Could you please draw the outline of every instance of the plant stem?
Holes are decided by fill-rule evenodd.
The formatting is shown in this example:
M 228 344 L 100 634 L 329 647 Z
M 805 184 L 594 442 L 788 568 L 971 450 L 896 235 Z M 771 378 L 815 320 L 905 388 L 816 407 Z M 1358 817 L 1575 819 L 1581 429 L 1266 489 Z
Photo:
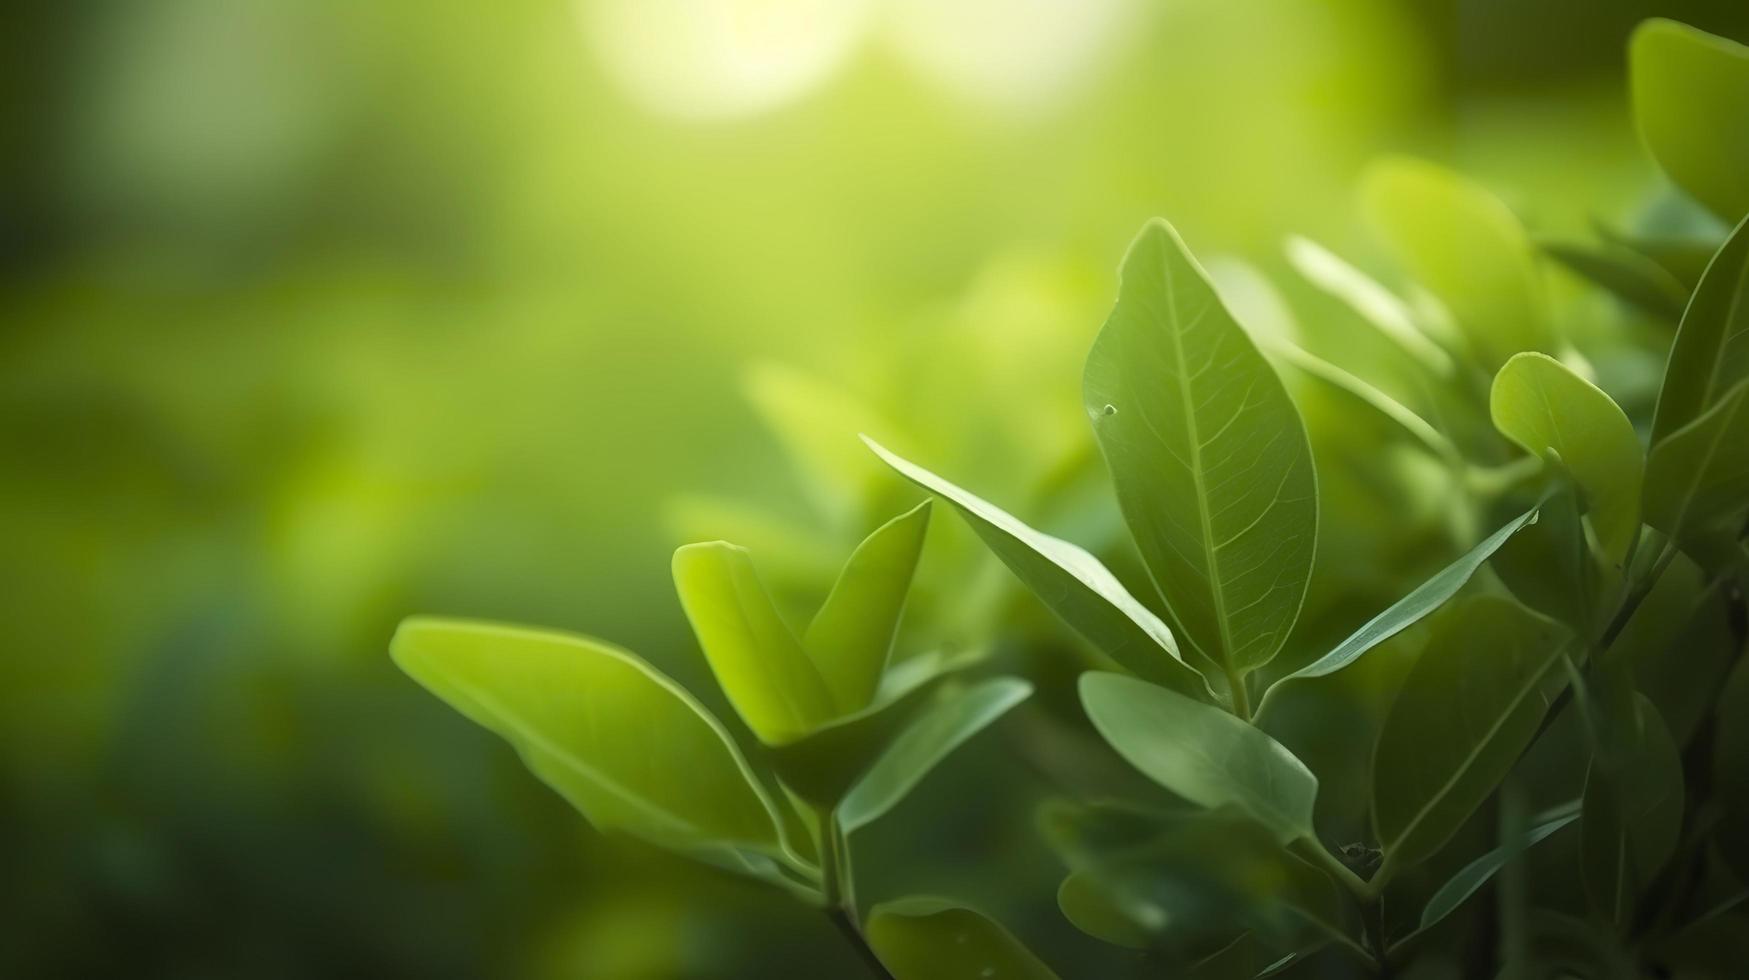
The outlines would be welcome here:
M 1243 720 L 1249 721 L 1253 718 L 1245 676 L 1230 665 L 1224 669 L 1230 686 L 1233 703 L 1233 713 Z
M 1335 878 L 1360 903 L 1372 901 L 1376 896 L 1373 887 L 1317 841 L 1310 838 L 1300 838 L 1294 842 L 1303 856 Z
M 820 822 L 822 842 L 822 885 L 826 915 L 851 947 L 855 950 L 875 977 L 892 980 L 892 976 L 868 942 L 862 930 L 856 904 L 848 844 L 834 810 L 822 813 Z

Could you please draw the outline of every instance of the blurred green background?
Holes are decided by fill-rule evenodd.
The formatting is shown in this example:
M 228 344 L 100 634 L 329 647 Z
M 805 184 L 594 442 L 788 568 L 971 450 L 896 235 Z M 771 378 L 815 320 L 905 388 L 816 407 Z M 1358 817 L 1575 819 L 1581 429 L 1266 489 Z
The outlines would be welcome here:
M 1627 115 L 1622 49 L 1633 23 L 1655 13 L 1749 39 L 1749 6 L 1735 0 L 586 0 L 482 4 L 321 0 L 157 0 L 20 5 L 0 33 L 0 543 L 0 975 L 706 977 L 854 974 L 828 926 L 779 896 L 590 830 L 503 747 L 394 671 L 384 646 L 401 616 L 420 611 L 524 621 L 588 632 L 636 650 L 719 705 L 668 583 L 668 554 L 684 535 L 731 536 L 749 508 L 817 535 L 797 545 L 831 556 L 868 515 L 827 516 L 758 408 L 791 378 L 882 408 L 916 439 L 964 433 L 955 456 L 926 458 L 1002 503 L 1039 481 L 1025 463 L 1072 456 L 1088 442 L 1074 399 L 1083 350 L 1111 301 L 1118 256 L 1147 216 L 1169 216 L 1201 256 L 1242 258 L 1276 277 L 1285 234 L 1306 233 L 1365 261 L 1378 252 L 1353 214 L 1353 177 L 1377 153 L 1416 152 L 1476 174 L 1542 233 L 1630 214 L 1656 187 Z M 1049 958 L 1081 957 L 1085 942 L 1054 917 L 1050 860 L 1033 839 L 1027 808 L 1049 781 L 994 736 L 978 741 L 867 839 L 871 897 L 935 889 L 985 901 Z M 977 423 L 1013 422 L 992 442 Z

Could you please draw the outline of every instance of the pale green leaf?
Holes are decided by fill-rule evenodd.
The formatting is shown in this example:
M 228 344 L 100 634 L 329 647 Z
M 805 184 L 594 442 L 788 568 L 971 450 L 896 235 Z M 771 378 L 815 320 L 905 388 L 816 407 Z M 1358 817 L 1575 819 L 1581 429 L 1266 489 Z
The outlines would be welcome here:
M 1280 379 L 1224 305 L 1171 225 L 1156 219 L 1137 238 L 1123 261 L 1119 299 L 1088 355 L 1083 384 L 1084 401 L 1113 477 L 1121 509 L 1180 634 L 1232 676 L 1239 677 L 1270 661 L 1284 643 L 1298 616 L 1310 575 L 1317 530 L 1317 488 L 1306 430 Z
M 672 572 L 683 607 L 720 686 L 750 729 L 767 745 L 780 745 L 797 740 L 838 715 L 831 693 L 809 657 L 771 603 L 746 550 L 722 541 L 686 545 L 675 552 Z
M 951 503 L 1006 566 L 1055 613 L 1116 662 L 1135 673 L 1197 696 L 1209 696 L 1205 680 L 1183 661 L 1171 630 L 1152 612 L 1134 597 L 1094 556 L 1078 546 L 1033 529 L 997 507 L 893 453 L 864 436 L 870 448 L 899 474 Z
M 1031 684 L 1015 678 L 994 678 L 961 691 L 948 692 L 919 715 L 894 740 L 852 788 L 838 808 L 839 823 L 847 835 L 879 818 L 904 798 L 929 772 L 955 749 L 1030 695 Z
M 1362 178 L 1362 197 L 1369 216 L 1411 277 L 1431 292 L 1449 310 L 1488 369 L 1495 368 L 1516 353 L 1527 350 L 1553 351 L 1554 345 L 1535 249 L 1516 216 L 1490 192 L 1460 175 L 1422 160 L 1390 158 L 1375 163 Z
M 1749 47 L 1673 21 L 1655 18 L 1640 25 L 1628 43 L 1633 109 L 1644 143 L 1667 175 L 1679 186 L 1730 223 L 1749 213 L 1749 128 L 1743 124 L 1749 117 Z
M 1721 522 L 1734 522 L 1749 505 L 1749 382 L 1740 383 L 1693 422 L 1677 430 L 1655 446 L 1646 466 L 1644 507 L 1646 523 L 1682 542 L 1694 535 L 1713 529 Z
M 868 942 L 895 980 L 1056 980 L 1056 974 L 999 923 L 969 908 L 941 899 L 914 897 L 876 905 L 869 914 L 866 929 Z
M 1499 528 L 1476 546 L 1369 621 L 1319 659 L 1282 678 L 1266 692 L 1259 714 L 1282 683 L 1292 680 L 1325 676 L 1341 670 L 1369 651 L 1430 614 L 1448 601 L 1505 542 L 1522 529 L 1537 520 L 1538 511 L 1534 508 Z
M 1173 792 L 1202 807 L 1236 806 L 1269 829 L 1282 842 L 1313 835 L 1313 812 L 1318 780 L 1298 758 L 1262 731 L 1222 709 L 1204 704 L 1140 680 L 1111 673 L 1089 672 L 1079 681 L 1082 703 L 1096 729 L 1132 766 Z
M 1749 379 L 1749 217 L 1739 224 L 1708 265 L 1684 313 L 1669 358 L 1654 415 L 1651 436 L 1654 447 L 1701 416 L 1739 384 Z
M 833 588 L 804 635 L 803 644 L 830 692 L 839 712 L 854 712 L 868 705 L 874 697 L 883 675 L 925 538 L 930 516 L 930 503 L 926 501 L 906 513 L 889 521 L 864 540 L 850 557 Z
M 499 734 L 515 746 L 531 770 L 573 804 L 599 830 L 624 832 L 681 850 L 710 849 L 728 845 L 775 852 L 781 847 L 776 807 L 759 789 L 746 763 L 719 722 L 678 685 L 630 653 L 587 637 L 486 623 L 414 617 L 401 624 L 390 646 L 395 661 L 406 673 L 475 722 Z
M 1455 364 L 1450 354 L 1423 331 L 1409 305 L 1385 287 L 1318 243 L 1297 236 L 1289 238 L 1286 248 L 1287 258 L 1297 271 L 1315 286 L 1346 304 L 1368 323 L 1438 377 L 1450 378 L 1455 370 Z
M 1477 596 L 1441 619 L 1439 630 L 1410 672 L 1387 714 L 1374 757 L 1374 819 L 1385 860 L 1379 875 L 1415 864 L 1436 852 L 1495 788 L 1533 738 L 1552 697 L 1550 673 L 1560 659 L 1567 633 L 1561 626 L 1503 597 Z
M 1500 432 L 1532 454 L 1549 460 L 1552 451 L 1585 495 L 1590 523 L 1608 554 L 1618 564 L 1623 561 L 1640 525 L 1640 488 L 1645 456 L 1631 422 L 1609 396 L 1556 360 L 1541 353 L 1524 353 L 1513 356 L 1495 376 L 1490 397 L 1490 413 Z

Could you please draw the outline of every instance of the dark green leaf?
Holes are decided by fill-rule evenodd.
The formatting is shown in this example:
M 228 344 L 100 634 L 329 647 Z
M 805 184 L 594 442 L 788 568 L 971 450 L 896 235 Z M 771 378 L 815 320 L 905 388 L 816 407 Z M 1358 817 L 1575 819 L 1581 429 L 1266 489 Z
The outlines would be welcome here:
M 878 905 L 871 910 L 866 926 L 867 940 L 896 980 L 1056 980 L 1056 974 L 996 921 L 963 906 L 941 899 L 914 897 Z
M 1740 657 L 1718 702 L 1716 739 L 1714 745 L 1714 771 L 1715 795 L 1725 812 L 1714 838 L 1716 845 L 1740 883 L 1749 884 L 1749 827 L 1749 656 Z
M 1749 380 L 1736 385 L 1698 418 L 1673 432 L 1655 446 L 1647 465 L 1644 506 L 1646 523 L 1685 543 L 1725 522 L 1734 533 L 1742 513 L 1749 508 Z M 1749 349 L 1749 333 L 1745 334 L 1746 345 Z
M 1270 661 L 1294 626 L 1309 581 L 1317 530 L 1316 480 L 1304 425 L 1280 380 L 1243 329 L 1225 309 L 1211 284 L 1170 225 L 1156 219 L 1141 232 L 1124 259 L 1118 301 L 1089 353 L 1083 383 L 1084 401 L 1113 477 L 1120 505 L 1136 543 L 1183 637 L 1236 679 Z
M 1203 807 L 1236 806 L 1270 829 L 1281 842 L 1314 837 L 1312 821 L 1318 780 L 1290 751 L 1261 731 L 1230 713 L 1136 679 L 1108 673 L 1090 672 L 1080 679 L 1081 700 L 1094 726 L 1123 757 L 1143 773 L 1180 796 Z
M 1554 809 L 1533 821 L 1521 839 L 1513 845 L 1496 848 L 1475 859 L 1442 885 L 1429 899 L 1423 910 L 1417 931 L 1429 929 L 1457 909 L 1483 886 L 1513 858 L 1580 818 L 1580 806 L 1576 802 Z
M 1671 349 L 1650 432 L 1655 447 L 1678 430 L 1690 425 L 1720 401 L 1739 384 L 1749 379 L 1749 218 L 1738 225 L 1707 266 L 1684 314 Z
M 1544 242 L 1542 250 L 1568 269 L 1610 293 L 1622 301 L 1661 320 L 1678 322 L 1688 298 L 1688 289 L 1669 271 L 1649 257 L 1622 246 L 1589 246 L 1558 242 Z
M 1581 846 L 1585 887 L 1597 910 L 1620 927 L 1629 927 L 1640 891 L 1646 887 L 1675 850 L 1682 827 L 1684 794 L 1681 754 L 1655 708 L 1644 696 L 1634 695 L 1622 712 L 1605 712 L 1602 748 L 1590 767 L 1585 788 Z

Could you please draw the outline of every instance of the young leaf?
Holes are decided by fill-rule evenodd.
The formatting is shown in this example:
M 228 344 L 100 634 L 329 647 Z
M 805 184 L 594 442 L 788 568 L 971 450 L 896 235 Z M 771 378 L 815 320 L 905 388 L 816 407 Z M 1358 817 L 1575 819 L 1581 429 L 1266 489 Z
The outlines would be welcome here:
M 745 549 L 721 541 L 686 545 L 675 552 L 672 571 L 681 602 L 720 686 L 750 729 L 767 745 L 782 745 L 800 738 L 839 714 L 831 693 L 810 659 L 773 606 Z
M 1575 801 L 1545 813 L 1526 830 L 1522 838 L 1513 845 L 1496 848 L 1475 859 L 1446 881 L 1429 899 L 1423 910 L 1416 932 L 1431 928 L 1458 908 L 1485 884 L 1512 859 L 1580 818 L 1580 805 Z
M 1030 695 L 1032 685 L 1022 680 L 1007 677 L 990 679 L 963 691 L 949 693 L 927 709 L 900 733 L 844 798 L 838 809 L 840 825 L 847 835 L 879 818 L 906 796 L 929 771 L 955 749 Z
M 1604 741 L 1605 751 L 1593 760 L 1585 785 L 1581 846 L 1585 887 L 1596 908 L 1621 927 L 1629 925 L 1637 896 L 1662 868 L 1676 848 L 1682 827 L 1684 792 L 1681 753 L 1654 707 L 1644 696 L 1634 695 L 1623 717 L 1608 718 Z
M 1645 456 L 1631 422 L 1610 397 L 1551 357 L 1538 353 L 1524 353 L 1513 356 L 1496 375 L 1490 397 L 1490 411 L 1497 429 L 1530 453 L 1547 458 L 1551 449 L 1587 497 L 1591 523 L 1605 549 L 1618 564 L 1624 559 L 1640 523 L 1640 485 Z
M 1714 838 L 1720 854 L 1740 882 L 1749 883 L 1749 811 L 1749 657 L 1741 657 L 1733 670 L 1717 705 L 1717 727 L 1714 746 L 1714 777 L 1716 797 L 1725 813 Z
M 414 617 L 401 624 L 390 646 L 393 659 L 407 674 L 475 722 L 499 734 L 514 745 L 532 771 L 574 805 L 599 830 L 625 832 L 671 848 L 691 850 L 733 845 L 775 853 L 781 845 L 775 806 L 759 789 L 744 759 L 718 721 L 678 685 L 630 653 L 585 637 L 484 623 Z
M 1233 804 L 1266 827 L 1283 843 L 1302 837 L 1313 837 L 1313 811 L 1318 781 L 1299 759 L 1261 730 L 1227 712 L 1136 679 L 1110 673 L 1092 672 L 1083 675 L 1080 682 L 1081 701 L 1096 729 L 1132 765 L 1157 782 L 1193 803 L 1210 808 Z
M 1363 625 L 1324 656 L 1277 681 L 1265 694 L 1259 713 L 1271 703 L 1270 697 L 1287 681 L 1325 676 L 1341 670 L 1367 652 L 1428 615 L 1448 601 L 1509 538 L 1537 520 L 1538 511 L 1533 508 L 1498 529 L 1468 552 L 1424 582 L 1404 597 Z
M 1645 480 L 1645 521 L 1679 541 L 1686 542 L 1694 533 L 1707 531 L 1722 521 L 1736 519 L 1749 505 L 1749 380 L 1735 386 L 1703 414 L 1656 445 L 1649 459 Z
M 893 453 L 865 436 L 864 440 L 875 453 L 902 476 L 951 503 L 1006 566 L 1056 614 L 1124 668 L 1192 696 L 1212 698 L 1201 675 L 1183 661 L 1171 631 L 1155 614 L 1134 598 L 1094 556 L 1074 544 L 1036 531 L 997 507 Z
M 1056 980 L 1056 974 L 999 923 L 969 908 L 942 899 L 914 897 L 876 905 L 870 912 L 866 926 L 868 942 L 895 980 L 965 980 L 972 977 L 988 980 Z
M 1749 133 L 1742 121 L 1749 118 L 1749 47 L 1669 20 L 1655 19 L 1642 23 L 1630 39 L 1629 54 L 1633 107 L 1643 141 L 1666 174 L 1677 184 L 1728 222 L 1735 222 L 1749 212 Z
M 1739 224 L 1708 265 L 1685 310 L 1669 356 L 1654 415 L 1651 432 L 1652 445 L 1657 446 L 1676 431 L 1690 424 L 1724 398 L 1738 384 L 1749 379 L 1749 217 Z
M 867 706 L 874 697 L 884 672 L 931 517 L 928 500 L 879 528 L 858 546 L 804 635 L 803 645 L 832 695 L 838 712 L 854 712 Z
M 1428 336 L 1417 323 L 1408 304 L 1377 282 L 1316 242 L 1296 236 L 1289 239 L 1286 248 L 1287 258 L 1297 271 L 1315 286 L 1345 303 L 1376 329 L 1429 369 L 1436 377 L 1450 378 L 1456 368 L 1451 355 Z
M 1458 175 L 1424 161 L 1394 157 L 1374 164 L 1363 178 L 1362 194 L 1369 216 L 1411 276 L 1433 293 L 1450 311 L 1490 370 L 1520 351 L 1555 349 L 1533 245 L 1515 215 L 1490 192 Z
M 1535 734 L 1552 698 L 1548 676 L 1559 660 L 1567 635 L 1559 625 L 1499 596 L 1477 596 L 1448 616 L 1405 680 L 1386 717 L 1374 757 L 1374 820 L 1385 857 L 1377 880 L 1388 880 L 1389 872 L 1415 864 L 1438 851 L 1503 778 Z
M 1309 579 L 1317 532 L 1316 483 L 1306 429 L 1280 380 L 1240 325 L 1228 314 L 1207 278 L 1170 225 L 1155 219 L 1136 238 L 1123 262 L 1119 298 L 1088 355 L 1083 384 L 1084 401 L 1113 477 L 1122 513 L 1181 633 L 1232 678 L 1239 678 L 1273 658 L 1295 624 Z

